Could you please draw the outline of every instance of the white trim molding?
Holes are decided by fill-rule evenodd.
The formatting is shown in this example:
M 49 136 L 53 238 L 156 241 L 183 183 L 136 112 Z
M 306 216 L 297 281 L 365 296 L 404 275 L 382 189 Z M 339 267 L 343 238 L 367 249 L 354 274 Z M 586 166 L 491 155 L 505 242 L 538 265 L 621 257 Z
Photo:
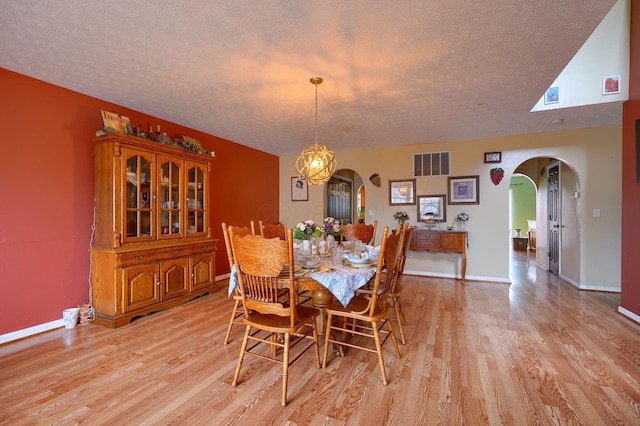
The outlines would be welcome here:
M 620 306 L 618 308 L 618 312 L 627 317 L 637 322 L 638 323 L 640 323 L 640 315 L 638 315 Z
M 50 322 L 34 326 L 24 329 L 0 335 L 0 344 L 1 344 L 17 340 L 54 329 L 64 327 L 64 322 L 62 318 Z

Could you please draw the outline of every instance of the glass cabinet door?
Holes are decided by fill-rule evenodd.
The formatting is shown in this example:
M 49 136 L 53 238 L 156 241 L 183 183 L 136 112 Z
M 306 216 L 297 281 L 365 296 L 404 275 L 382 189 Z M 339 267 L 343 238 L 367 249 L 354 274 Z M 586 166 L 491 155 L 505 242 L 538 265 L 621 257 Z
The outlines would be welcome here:
M 205 201 L 206 191 L 206 165 L 190 163 L 187 170 L 187 233 L 192 234 L 203 233 L 207 231 L 206 224 L 206 215 L 205 209 L 207 205 Z
M 124 191 L 125 203 L 126 209 L 125 213 L 124 236 L 124 241 L 139 238 L 153 238 L 153 227 L 154 209 L 152 197 L 153 191 L 152 183 L 154 178 L 152 164 L 153 164 L 152 155 L 132 150 L 123 150 L 123 156 L 125 160 L 126 185 Z
M 162 157 L 158 157 L 160 181 L 160 191 L 159 195 L 160 203 L 160 210 L 159 232 L 160 238 L 179 235 L 183 229 L 181 209 L 182 209 L 181 200 L 183 199 L 182 178 L 182 163 L 174 160 L 169 159 Z

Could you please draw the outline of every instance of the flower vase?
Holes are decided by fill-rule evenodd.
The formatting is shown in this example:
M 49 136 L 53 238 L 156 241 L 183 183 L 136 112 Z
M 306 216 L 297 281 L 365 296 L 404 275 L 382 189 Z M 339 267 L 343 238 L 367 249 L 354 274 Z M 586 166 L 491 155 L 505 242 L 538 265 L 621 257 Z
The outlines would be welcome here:
M 461 231 L 465 231 L 466 225 L 465 226 L 466 222 L 467 221 L 459 221 L 458 224 L 458 229 Z

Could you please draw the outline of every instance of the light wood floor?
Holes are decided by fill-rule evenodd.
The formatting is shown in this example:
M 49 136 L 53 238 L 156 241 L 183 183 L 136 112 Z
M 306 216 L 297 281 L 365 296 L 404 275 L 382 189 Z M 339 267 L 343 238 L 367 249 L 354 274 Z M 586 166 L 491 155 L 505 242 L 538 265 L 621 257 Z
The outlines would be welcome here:
M 405 276 L 405 308 L 409 321 L 406 345 L 401 345 L 402 359 L 395 359 L 390 343 L 384 349 L 390 385 L 382 386 L 375 354 L 347 351 L 345 358 L 331 357 L 327 369 L 316 369 L 311 351 L 289 369 L 289 406 L 280 407 L 280 366 L 257 359 L 246 358 L 237 388 L 230 387 L 238 353 L 241 329 L 236 327 L 231 344 L 222 346 L 230 303 L 224 290 L 174 309 L 146 317 L 116 331 L 87 324 L 71 330 L 61 329 L 0 346 L 0 424 L 90 424 L 129 425 L 140 424 L 381 425 L 576 424 L 589 425 L 640 424 L 640 326 L 617 313 L 620 295 L 579 291 L 534 265 L 526 254 L 517 253 L 513 259 L 513 285 L 472 282 L 463 285 L 453 280 Z

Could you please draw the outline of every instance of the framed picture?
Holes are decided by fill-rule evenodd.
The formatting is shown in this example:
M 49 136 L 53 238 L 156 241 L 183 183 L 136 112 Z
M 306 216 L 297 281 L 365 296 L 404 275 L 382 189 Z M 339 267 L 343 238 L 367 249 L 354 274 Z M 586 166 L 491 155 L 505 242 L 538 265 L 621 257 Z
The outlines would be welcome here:
M 484 153 L 484 163 L 500 163 L 501 161 L 501 152 L 488 152 Z
M 417 217 L 419 222 L 446 222 L 446 200 L 447 196 L 443 194 L 439 195 L 425 195 L 417 196 Z
M 603 80 L 603 95 L 614 94 L 620 93 L 620 78 L 619 74 L 614 76 L 604 77 Z
M 416 203 L 415 195 L 416 181 L 415 179 L 407 179 L 403 180 L 389 180 L 389 205 L 415 205 Z
M 298 177 L 291 177 L 291 201 L 308 201 L 308 183 L 304 180 Z
M 473 176 L 448 177 L 448 191 L 449 203 L 450 205 L 479 204 L 479 175 Z
M 550 87 L 545 93 L 544 100 L 544 104 L 550 104 L 559 103 L 559 87 Z

